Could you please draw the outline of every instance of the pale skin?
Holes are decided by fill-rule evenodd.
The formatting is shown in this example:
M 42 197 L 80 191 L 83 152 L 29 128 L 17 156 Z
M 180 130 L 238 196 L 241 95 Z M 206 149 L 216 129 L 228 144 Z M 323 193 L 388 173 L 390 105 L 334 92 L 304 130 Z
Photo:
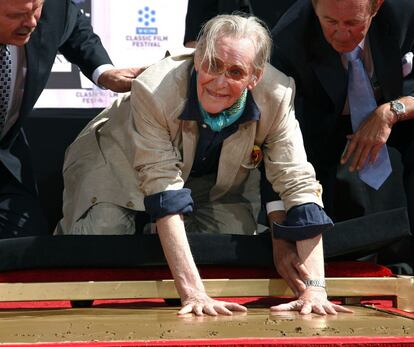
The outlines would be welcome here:
M 315 10 L 320 22 L 325 38 L 338 53 L 351 52 L 366 36 L 372 21 L 372 19 L 383 4 L 383 0 L 378 0 L 373 9 L 371 6 L 371 0 L 318 0 L 316 6 Z M 365 165 L 374 163 L 378 156 L 380 150 L 387 142 L 392 130 L 393 125 L 397 122 L 397 117 L 390 107 L 388 102 L 377 107 L 360 126 L 354 134 L 348 136 L 348 144 L 341 159 L 341 165 L 350 162 L 349 169 L 351 172 L 361 170 Z M 406 114 L 402 121 L 414 118 L 414 99 L 405 96 L 398 99 L 406 105 Z
M 248 39 L 238 39 L 222 37 L 217 41 L 215 62 L 220 67 L 213 71 L 207 69 L 196 54 L 195 61 L 195 68 L 198 74 L 197 83 L 197 92 L 198 98 L 205 110 L 213 114 L 233 105 L 245 88 L 253 89 L 262 77 L 262 72 L 253 70 L 254 48 L 253 42 Z M 206 292 L 191 253 L 186 236 L 183 216 L 178 214 L 166 216 L 157 220 L 156 225 L 167 261 L 172 273 L 182 304 L 179 315 L 193 313 L 198 316 L 205 315 L 231 315 L 234 311 L 245 312 L 246 307 L 233 303 L 215 300 L 209 297 Z M 297 242 L 296 246 L 286 248 L 279 240 L 273 243 L 280 255 L 290 257 L 291 261 L 287 264 L 277 265 L 289 285 L 299 298 L 286 306 L 273 306 L 272 311 L 291 310 L 298 310 L 304 314 L 312 312 L 320 314 L 335 314 L 339 312 L 349 312 L 351 311 L 338 305 L 331 304 L 327 299 L 326 291 L 313 288 L 305 288 L 302 279 L 324 277 L 323 253 L 321 237 Z M 290 275 L 290 270 L 295 266 L 299 270 Z
M 235 303 L 220 301 L 210 298 L 207 294 L 193 259 L 186 235 L 183 219 L 182 215 L 174 214 L 158 219 L 156 223 L 157 229 L 168 264 L 174 279 L 176 287 L 181 299 L 182 307 L 178 314 L 181 315 L 189 313 L 193 313 L 198 316 L 205 314 L 213 316 L 222 315 L 233 315 L 232 311 L 244 312 L 248 311 L 245 307 Z
M 209 297 L 206 292 L 191 253 L 186 234 L 182 215 L 176 214 L 166 216 L 157 220 L 156 225 L 167 261 L 175 281 L 175 285 L 180 296 L 182 307 L 177 314 L 181 315 L 192 313 L 199 316 L 206 314 L 211 316 L 222 315 L 231 315 L 235 312 L 244 312 L 248 310 L 239 304 L 216 300 Z M 197 91 L 199 100 L 207 111 L 211 113 L 217 113 L 234 104 L 245 88 L 252 89 L 261 77 L 261 71 L 254 74 L 251 65 L 254 50 L 252 41 L 246 39 L 238 40 L 223 38 L 217 43 L 217 59 L 224 63 L 226 72 L 222 74 L 209 74 L 202 69 L 200 61 L 195 58 L 195 68 L 198 72 Z M 243 77 L 238 80 L 229 82 L 226 76 L 230 74 Z
M 0 44 L 5 44 L 19 46 L 25 45 L 30 39 L 31 35 L 36 28 L 41 16 L 44 4 L 44 0 L 0 0 Z M 146 68 L 134 68 L 116 69 L 110 69 L 101 74 L 97 81 L 99 85 L 115 92 L 128 92 L 131 88 L 132 80 L 142 72 Z
M 321 315 L 335 315 L 339 312 L 352 313 L 353 311 L 345 307 L 331 303 L 328 299 L 326 289 L 317 287 L 306 287 L 303 280 L 308 279 L 321 279 L 325 277 L 324 268 L 324 261 L 322 235 L 311 238 L 296 242 L 296 243 L 281 239 L 272 238 L 273 253 L 275 265 L 278 272 L 286 281 L 297 299 L 288 303 L 270 307 L 272 312 L 291 311 L 298 311 L 303 314 L 315 313 Z M 273 222 L 282 223 L 286 216 L 284 211 L 274 211 L 268 214 L 270 226 Z

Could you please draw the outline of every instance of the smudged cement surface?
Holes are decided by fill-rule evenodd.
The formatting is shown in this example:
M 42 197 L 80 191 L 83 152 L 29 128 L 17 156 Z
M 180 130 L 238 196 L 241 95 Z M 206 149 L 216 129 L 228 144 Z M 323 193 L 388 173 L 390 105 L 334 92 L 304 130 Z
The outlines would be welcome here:
M 414 320 L 356 306 L 353 314 L 342 314 L 324 317 L 315 315 L 302 316 L 296 313 L 270 314 L 269 308 L 250 308 L 248 314 L 236 314 L 230 317 L 195 317 L 191 315 L 181 317 L 177 317 L 177 307 L 147 308 L 131 308 L 127 306 L 118 308 L 55 309 L 0 311 L 0 343 L 20 343 L 78 341 L 127 341 L 169 339 L 215 339 L 249 337 L 253 338 L 335 336 L 414 336 Z

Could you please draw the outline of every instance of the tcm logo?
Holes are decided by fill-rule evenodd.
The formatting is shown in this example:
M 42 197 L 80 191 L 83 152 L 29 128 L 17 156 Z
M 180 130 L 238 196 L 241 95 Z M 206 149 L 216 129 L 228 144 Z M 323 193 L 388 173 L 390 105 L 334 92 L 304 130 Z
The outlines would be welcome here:
M 157 35 L 158 33 L 158 28 L 154 27 L 154 25 L 156 22 L 156 12 L 155 10 L 151 10 L 150 7 L 146 6 L 144 8 L 139 10 L 138 13 L 138 22 L 140 26 L 136 28 L 136 34 L 141 35 Z

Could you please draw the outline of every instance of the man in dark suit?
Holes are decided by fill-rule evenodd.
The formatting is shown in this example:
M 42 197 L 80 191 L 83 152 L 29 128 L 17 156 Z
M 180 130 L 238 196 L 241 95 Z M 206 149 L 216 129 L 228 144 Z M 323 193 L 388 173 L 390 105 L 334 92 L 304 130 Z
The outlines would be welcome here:
M 0 5 L 0 60 L 1 64 L 0 95 L 0 238 L 14 237 L 45 233 L 48 231 L 40 209 L 31 164 L 29 146 L 22 128 L 23 121 L 32 110 L 35 103 L 46 84 L 57 52 L 59 51 L 71 62 L 79 66 L 84 74 L 101 86 L 119 92 L 128 91 L 133 78 L 139 73 L 141 69 L 114 69 L 107 53 L 101 43 L 99 37 L 94 34 L 89 21 L 70 0 L 1 0 Z
M 413 63 L 414 37 L 414 1 L 408 0 L 299 0 L 280 20 L 272 32 L 275 47 L 272 58 L 272 64 L 295 79 L 297 90 L 295 101 L 296 114 L 301 126 L 308 158 L 315 167 L 317 176 L 324 188 L 324 203 L 327 211 L 335 220 L 334 201 L 338 164 L 348 164 L 351 172 L 358 171 L 373 163 L 384 144 L 394 147 L 400 152 L 404 169 L 404 186 L 407 198 L 409 216 L 412 229 L 414 224 L 414 76 L 412 67 Z M 348 90 L 348 63 L 344 54 L 355 50 L 359 46 L 362 51 L 361 57 L 366 73 L 370 80 L 377 104 L 361 124 L 353 130 L 351 124 Z M 376 192 L 370 187 L 366 188 L 375 196 Z
M 281 16 L 296 0 L 278 0 L 276 1 L 260 0 L 189 0 L 187 10 L 185 34 L 184 42 L 188 47 L 192 47 L 203 24 L 213 17 L 219 14 L 230 14 L 234 12 L 240 12 L 251 13 L 265 22 L 269 28 L 273 27 Z

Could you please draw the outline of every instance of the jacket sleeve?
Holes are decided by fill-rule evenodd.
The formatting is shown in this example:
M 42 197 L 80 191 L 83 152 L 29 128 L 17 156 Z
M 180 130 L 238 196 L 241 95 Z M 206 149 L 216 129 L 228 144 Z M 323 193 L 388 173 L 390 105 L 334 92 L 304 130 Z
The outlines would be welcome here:
M 182 157 L 180 149 L 174 143 L 174 132 L 170 127 L 169 117 L 175 118 L 171 113 L 178 114 L 178 108 L 182 110 L 185 100 L 173 92 L 180 88 L 166 75 L 161 86 L 155 87 L 152 82 L 150 87 L 142 77 L 137 79 L 132 83 L 131 100 L 131 112 L 129 117 L 131 122 L 126 135 L 131 146 L 129 157 L 131 162 L 137 173 L 138 189 L 143 192 L 143 196 L 149 196 L 154 194 L 171 190 L 181 190 L 185 184 L 182 178 Z M 150 79 L 159 72 L 155 69 L 148 69 L 145 73 Z
M 66 8 L 65 29 L 61 38 L 59 50 L 71 63 L 76 64 L 87 77 L 91 79 L 93 71 L 98 67 L 105 64 L 112 64 L 111 60 L 100 39 L 93 31 L 90 21 L 71 0 L 65 0 Z
M 272 185 L 274 191 L 278 192 L 284 203 L 286 211 L 293 207 L 307 203 L 314 203 L 322 207 L 323 206 L 321 197 L 322 191 L 322 187 L 316 179 L 313 166 L 308 162 L 299 125 L 295 117 L 294 104 L 295 85 L 293 79 L 279 73 L 279 75 L 271 77 L 271 80 L 275 78 L 280 81 L 275 88 L 271 90 L 268 100 L 271 104 L 269 108 L 271 113 L 272 123 L 264 143 L 264 161 L 267 178 Z

